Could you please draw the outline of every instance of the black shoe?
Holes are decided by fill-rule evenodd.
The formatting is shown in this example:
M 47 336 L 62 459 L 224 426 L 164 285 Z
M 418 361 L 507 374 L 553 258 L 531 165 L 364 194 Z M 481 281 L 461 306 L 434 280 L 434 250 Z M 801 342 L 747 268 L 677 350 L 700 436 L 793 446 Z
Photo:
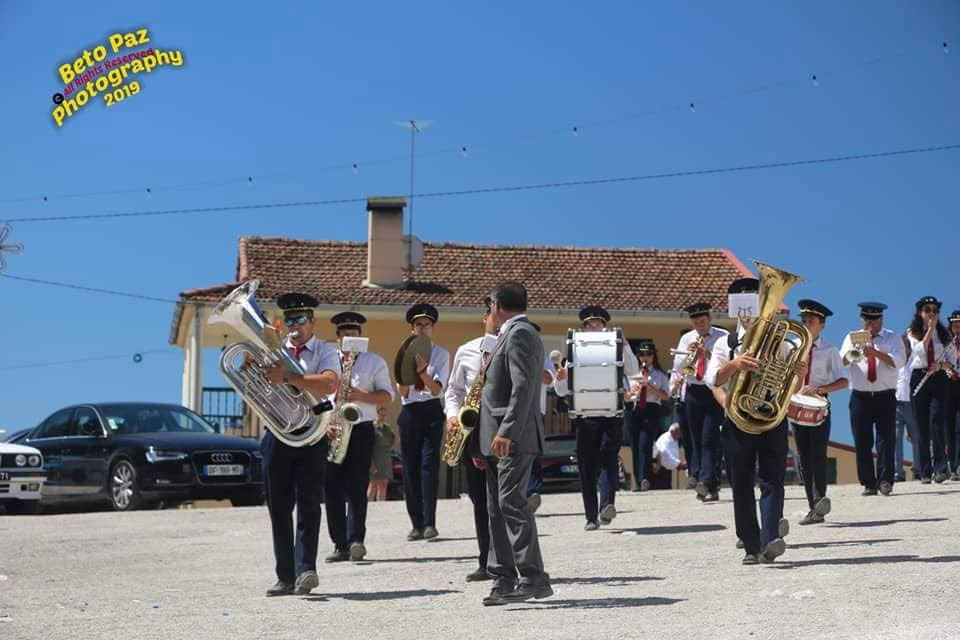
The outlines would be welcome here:
M 865 488 L 862 493 L 861 495 L 864 496 L 873 496 L 877 495 L 878 492 L 876 488 Z
M 533 493 L 528 496 L 527 501 L 528 510 L 532 513 L 536 513 L 542 503 L 542 496 L 538 493 Z
M 824 523 L 824 516 L 820 515 L 813 510 L 810 510 L 799 522 L 800 525 L 807 525 L 820 523 Z
M 703 503 L 715 502 L 719 501 L 719 496 L 718 492 L 712 492 L 702 498 Z
M 780 518 L 778 522 L 778 538 L 785 538 L 789 534 L 790 528 L 788 519 L 784 518 Z
M 335 549 L 334 551 L 325 557 L 325 562 L 330 563 L 349 561 L 351 559 L 349 551 L 343 550 L 339 550 Z
M 702 499 L 708 495 L 709 491 L 706 485 L 702 482 L 698 482 L 695 486 L 696 494 Z
M 599 514 L 599 519 L 600 523 L 606 525 L 610 524 L 617 514 L 616 507 L 612 504 L 608 504 L 602 508 Z
M 466 582 L 472 582 L 492 580 L 495 577 L 488 573 L 485 567 L 480 567 L 474 571 L 466 576 Z
M 742 558 L 742 565 L 756 565 L 759 561 L 757 555 L 748 553 Z
M 438 537 L 438 532 L 436 528 L 428 525 L 423 530 L 422 535 L 423 539 L 432 539 Z
M 934 482 L 939 484 L 944 482 L 949 478 L 948 474 L 942 472 L 938 472 L 934 474 L 933 479 Z
M 744 549 L 745 546 L 743 540 L 738 538 L 736 544 L 736 548 L 739 549 Z
M 879 486 L 879 491 L 882 495 L 887 496 L 891 494 L 893 487 L 890 482 L 882 481 Z
M 511 584 L 505 584 L 498 582 L 491 590 L 490 594 L 484 598 L 481 603 L 485 606 L 499 606 L 508 604 L 508 601 L 504 597 L 515 590 L 515 586 Z
M 294 584 L 282 581 L 278 581 L 276 584 L 266 590 L 266 596 L 271 597 L 290 595 L 294 593 Z
M 921 479 L 921 484 L 931 484 L 932 481 L 930 477 L 925 477 Z
M 364 558 L 367 552 L 365 545 L 361 542 L 354 542 L 350 544 L 349 552 L 349 556 L 351 561 L 362 561 Z
M 822 516 L 829 514 L 832 508 L 832 504 L 829 497 L 824 496 L 817 501 L 814 505 L 813 510 L 817 515 Z
M 686 486 L 685 484 L 687 490 L 691 490 L 696 489 L 697 483 L 697 482 L 696 478 L 690 477 L 687 478 Z
M 651 482 L 647 479 L 643 479 L 640 484 L 639 489 L 639 491 L 643 492 L 651 490 Z
M 503 599 L 509 603 L 522 602 L 531 599 L 542 599 L 552 596 L 554 593 L 549 583 L 545 582 L 537 585 L 526 583 L 521 584 L 510 593 L 503 595 Z
M 414 541 L 423 539 L 423 531 L 419 529 L 415 528 L 408 533 L 407 538 L 408 541 Z
M 584 529 L 586 531 L 594 531 L 599 529 L 599 527 L 598 523 L 590 521 L 589 521 L 585 524 Z

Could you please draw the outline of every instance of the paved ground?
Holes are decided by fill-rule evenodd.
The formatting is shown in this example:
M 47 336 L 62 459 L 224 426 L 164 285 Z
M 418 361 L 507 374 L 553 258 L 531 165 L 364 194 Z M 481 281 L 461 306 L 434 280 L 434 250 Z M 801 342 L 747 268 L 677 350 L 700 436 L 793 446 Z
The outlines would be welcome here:
M 619 496 L 620 515 L 611 526 L 594 533 L 583 532 L 578 494 L 546 495 L 538 519 L 545 558 L 556 592 L 552 599 L 495 609 L 480 606 L 488 585 L 464 583 L 463 576 L 475 567 L 475 549 L 469 500 L 442 501 L 439 508 L 440 539 L 430 542 L 406 543 L 407 519 L 401 502 L 375 503 L 370 510 L 369 563 L 320 566 L 321 585 L 311 597 L 264 598 L 261 592 L 273 582 L 270 536 L 265 508 L 201 509 L 114 514 L 109 512 L 30 517 L 0 517 L 0 638 L 337 638 L 692 638 L 960 638 L 960 555 L 957 528 L 960 518 L 960 485 L 904 483 L 889 497 L 860 498 L 857 487 L 831 487 L 834 509 L 826 525 L 792 528 L 788 551 L 775 565 L 743 567 L 736 549 L 729 492 L 719 504 L 699 505 L 691 492 L 626 493 Z M 788 488 L 787 515 L 795 522 L 804 506 L 798 487 Z

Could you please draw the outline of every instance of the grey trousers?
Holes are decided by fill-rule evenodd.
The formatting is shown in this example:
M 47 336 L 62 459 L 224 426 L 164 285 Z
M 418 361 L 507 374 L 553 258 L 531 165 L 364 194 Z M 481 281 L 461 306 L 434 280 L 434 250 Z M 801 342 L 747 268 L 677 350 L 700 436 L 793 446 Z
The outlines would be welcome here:
M 526 492 L 532 468 L 537 456 L 533 454 L 521 454 L 502 458 L 487 457 L 487 473 L 488 509 L 491 545 L 487 563 L 488 572 L 497 577 L 497 581 L 512 584 L 519 582 L 537 585 L 548 583 L 549 579 L 545 573 L 538 538 L 535 516 L 528 510 Z

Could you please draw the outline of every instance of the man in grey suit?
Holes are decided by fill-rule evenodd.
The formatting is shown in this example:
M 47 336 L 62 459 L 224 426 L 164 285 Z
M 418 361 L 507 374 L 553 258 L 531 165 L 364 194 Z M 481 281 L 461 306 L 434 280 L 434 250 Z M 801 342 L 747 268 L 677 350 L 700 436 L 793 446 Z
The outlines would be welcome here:
M 549 597 L 553 592 L 543 566 L 535 518 L 527 505 L 526 492 L 532 468 L 543 448 L 543 427 L 539 404 L 540 389 L 543 372 L 543 347 L 539 335 L 526 316 L 527 292 L 520 282 L 506 281 L 498 285 L 492 295 L 491 311 L 500 327 L 497 343 L 487 363 L 480 409 L 479 444 L 487 462 L 487 484 L 491 545 L 487 567 L 496 580 L 490 594 L 482 601 L 486 607 Z

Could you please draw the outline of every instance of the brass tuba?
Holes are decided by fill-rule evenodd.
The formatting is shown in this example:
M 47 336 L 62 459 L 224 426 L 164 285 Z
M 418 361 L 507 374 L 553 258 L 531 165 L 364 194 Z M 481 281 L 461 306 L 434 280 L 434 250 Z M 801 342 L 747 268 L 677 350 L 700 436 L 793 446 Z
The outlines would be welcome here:
M 808 361 L 813 342 L 811 334 L 803 325 L 793 320 L 775 318 L 787 291 L 803 279 L 797 276 L 754 260 L 760 277 L 759 314 L 743 337 L 741 353 L 751 355 L 762 361 L 758 371 L 737 371 L 730 380 L 725 407 L 727 415 L 738 428 L 748 434 L 759 434 L 779 426 L 786 416 L 792 396 L 801 382 L 795 371 L 796 364 Z
M 226 324 L 242 336 L 242 340 L 225 349 L 220 358 L 220 368 L 227 381 L 262 420 L 278 440 L 291 447 L 311 446 L 325 437 L 333 405 L 329 400 L 316 398 L 310 393 L 287 384 L 275 385 L 266 378 L 263 371 L 279 362 L 290 372 L 302 375 L 304 372 L 299 362 L 283 347 L 280 337 L 257 304 L 255 294 L 260 281 L 252 280 L 236 288 L 218 304 L 208 320 L 208 324 Z

